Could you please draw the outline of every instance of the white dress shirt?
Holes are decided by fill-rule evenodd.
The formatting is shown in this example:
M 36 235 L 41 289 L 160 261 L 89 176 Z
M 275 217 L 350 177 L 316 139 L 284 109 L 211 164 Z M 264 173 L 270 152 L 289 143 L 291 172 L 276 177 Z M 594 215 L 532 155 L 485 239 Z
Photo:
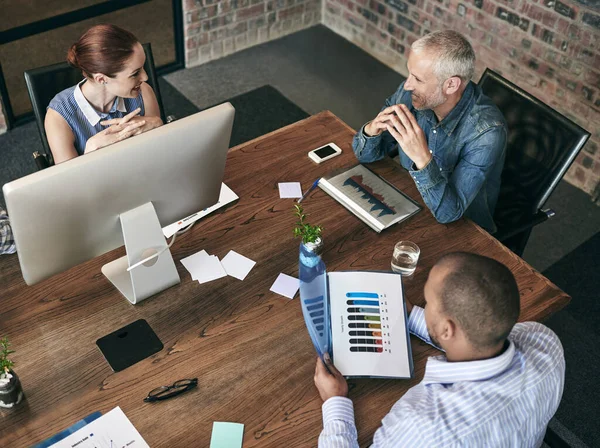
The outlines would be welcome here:
M 563 348 L 557 336 L 544 325 L 534 322 L 516 323 L 508 338 L 509 345 L 500 356 L 485 360 L 465 362 L 448 362 L 443 355 L 428 358 L 423 380 L 407 392 L 392 408 L 382 421 L 382 425 L 375 433 L 372 447 L 523 447 L 539 447 L 542 443 L 547 425 L 558 407 L 563 391 L 565 367 Z M 323 404 L 323 430 L 319 438 L 319 447 L 328 448 L 358 447 L 352 400 L 344 397 L 332 397 Z M 414 306 L 409 318 L 409 328 L 412 333 L 431 344 L 426 327 L 423 308 Z

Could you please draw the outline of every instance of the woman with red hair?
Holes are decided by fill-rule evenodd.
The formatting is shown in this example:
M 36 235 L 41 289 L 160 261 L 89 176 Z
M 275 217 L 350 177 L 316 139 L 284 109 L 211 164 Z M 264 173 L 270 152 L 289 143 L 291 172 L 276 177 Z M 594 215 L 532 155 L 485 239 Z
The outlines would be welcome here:
M 55 162 L 59 163 L 103 147 L 162 125 L 159 107 L 153 89 L 145 82 L 148 78 L 144 69 L 145 53 L 142 46 L 133 34 L 113 25 L 106 24 L 95 26 L 86 31 L 68 51 L 67 60 L 69 64 L 81 70 L 84 78 L 80 83 L 57 94 L 49 104 L 45 120 L 45 128 L 48 140 Z

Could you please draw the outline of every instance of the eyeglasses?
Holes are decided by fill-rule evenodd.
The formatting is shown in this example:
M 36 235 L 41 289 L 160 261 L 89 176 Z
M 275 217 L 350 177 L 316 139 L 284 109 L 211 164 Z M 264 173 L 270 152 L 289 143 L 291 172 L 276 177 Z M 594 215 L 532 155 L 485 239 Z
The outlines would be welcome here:
M 196 387 L 198 382 L 197 377 L 192 379 L 185 379 L 177 381 L 170 386 L 163 386 L 156 388 L 149 392 L 148 396 L 143 400 L 146 402 L 153 402 L 167 399 L 183 393 Z

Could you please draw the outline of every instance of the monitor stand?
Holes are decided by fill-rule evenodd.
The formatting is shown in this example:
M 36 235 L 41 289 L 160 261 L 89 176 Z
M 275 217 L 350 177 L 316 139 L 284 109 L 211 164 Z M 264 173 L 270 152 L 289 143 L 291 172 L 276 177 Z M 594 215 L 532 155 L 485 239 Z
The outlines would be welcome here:
M 127 255 L 104 265 L 101 271 L 108 279 L 132 304 L 136 304 L 151 296 L 179 283 L 180 279 L 176 267 L 162 231 L 153 203 L 150 202 L 121 214 L 120 218 Z M 160 255 L 128 271 L 128 267 L 137 263 L 158 252 Z

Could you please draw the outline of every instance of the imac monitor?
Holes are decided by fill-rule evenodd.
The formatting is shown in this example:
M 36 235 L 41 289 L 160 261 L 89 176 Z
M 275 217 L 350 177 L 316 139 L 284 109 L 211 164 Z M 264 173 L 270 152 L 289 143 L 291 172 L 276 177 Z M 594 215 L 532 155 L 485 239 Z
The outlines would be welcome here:
M 69 161 L 32 174 L 4 185 L 3 189 L 24 280 L 31 285 L 123 245 L 125 240 L 129 260 L 117 268 L 122 270 L 141 260 L 144 254 L 137 250 L 139 236 L 152 233 L 156 250 L 167 248 L 164 237 L 155 230 L 212 205 L 218 201 L 234 118 L 234 107 L 229 103 L 225 103 Z M 135 290 L 134 273 L 145 271 L 137 268 L 129 274 Z M 130 224 L 129 236 L 125 229 L 125 216 Z M 171 261 L 171 277 L 174 266 L 169 250 L 166 254 Z M 149 217 L 150 223 L 147 227 L 144 219 Z M 152 295 L 159 290 L 143 292 Z M 142 288 L 138 288 L 138 297 L 142 294 Z M 176 283 L 180 280 L 175 269 Z M 142 227 L 136 231 L 136 224 Z

